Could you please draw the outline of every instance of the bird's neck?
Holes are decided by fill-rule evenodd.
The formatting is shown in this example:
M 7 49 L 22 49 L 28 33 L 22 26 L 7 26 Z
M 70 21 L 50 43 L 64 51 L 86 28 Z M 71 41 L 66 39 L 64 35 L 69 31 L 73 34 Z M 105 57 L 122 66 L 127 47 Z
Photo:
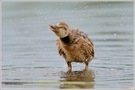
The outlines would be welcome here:
M 60 38 L 62 42 L 66 44 L 70 44 L 71 41 L 69 35 L 63 38 Z

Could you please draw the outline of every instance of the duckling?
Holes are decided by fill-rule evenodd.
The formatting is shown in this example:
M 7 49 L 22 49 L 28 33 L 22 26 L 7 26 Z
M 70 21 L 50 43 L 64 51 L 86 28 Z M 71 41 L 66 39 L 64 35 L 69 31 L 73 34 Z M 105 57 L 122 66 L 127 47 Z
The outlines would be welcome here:
M 56 43 L 58 47 L 58 51 L 60 55 L 64 57 L 67 63 L 68 67 L 68 71 L 72 72 L 72 67 L 71 62 L 78 62 L 83 63 L 81 62 L 85 63 L 85 70 L 88 70 L 88 65 L 90 61 L 94 58 L 94 46 L 91 40 L 88 36 L 88 35 L 83 32 L 78 30 L 78 29 L 71 28 L 64 22 L 60 22 L 56 25 L 54 25 L 50 24 L 49 26 L 52 31 L 59 37 L 57 41 L 56 39 Z

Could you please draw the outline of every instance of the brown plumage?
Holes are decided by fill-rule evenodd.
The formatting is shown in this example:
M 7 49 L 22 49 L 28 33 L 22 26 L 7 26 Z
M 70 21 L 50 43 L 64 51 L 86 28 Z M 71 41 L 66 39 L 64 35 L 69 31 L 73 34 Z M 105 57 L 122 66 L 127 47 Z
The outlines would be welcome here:
M 61 22 L 56 25 L 50 25 L 50 29 L 60 38 L 55 42 L 57 42 L 58 50 L 61 57 L 62 55 L 65 59 L 67 63 L 68 67 L 68 71 L 71 71 L 72 69 L 71 62 L 84 62 L 86 64 L 85 69 L 86 70 L 88 70 L 88 65 L 90 61 L 94 58 L 94 46 L 91 40 L 84 32 L 80 31 L 77 29 L 69 28 L 69 27 L 65 22 Z

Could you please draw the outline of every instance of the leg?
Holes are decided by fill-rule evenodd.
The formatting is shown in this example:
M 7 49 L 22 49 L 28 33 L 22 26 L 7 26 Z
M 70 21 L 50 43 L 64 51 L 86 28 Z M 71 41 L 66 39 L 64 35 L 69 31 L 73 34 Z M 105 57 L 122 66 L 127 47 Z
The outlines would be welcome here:
M 68 71 L 71 72 L 72 70 L 71 62 L 68 61 L 67 63 L 68 67 Z
M 89 62 L 86 61 L 85 63 L 86 67 L 85 65 L 85 70 L 88 71 L 88 66 Z

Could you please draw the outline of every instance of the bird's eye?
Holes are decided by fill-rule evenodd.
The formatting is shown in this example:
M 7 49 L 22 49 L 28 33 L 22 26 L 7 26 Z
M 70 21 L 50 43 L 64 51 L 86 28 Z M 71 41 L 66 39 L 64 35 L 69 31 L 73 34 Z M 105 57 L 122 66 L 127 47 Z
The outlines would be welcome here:
M 66 30 L 66 28 L 64 27 L 58 27 L 58 29 L 62 29 Z
M 58 29 L 64 28 L 62 27 L 58 27 Z
M 65 27 L 63 28 L 66 30 L 67 30 Z

